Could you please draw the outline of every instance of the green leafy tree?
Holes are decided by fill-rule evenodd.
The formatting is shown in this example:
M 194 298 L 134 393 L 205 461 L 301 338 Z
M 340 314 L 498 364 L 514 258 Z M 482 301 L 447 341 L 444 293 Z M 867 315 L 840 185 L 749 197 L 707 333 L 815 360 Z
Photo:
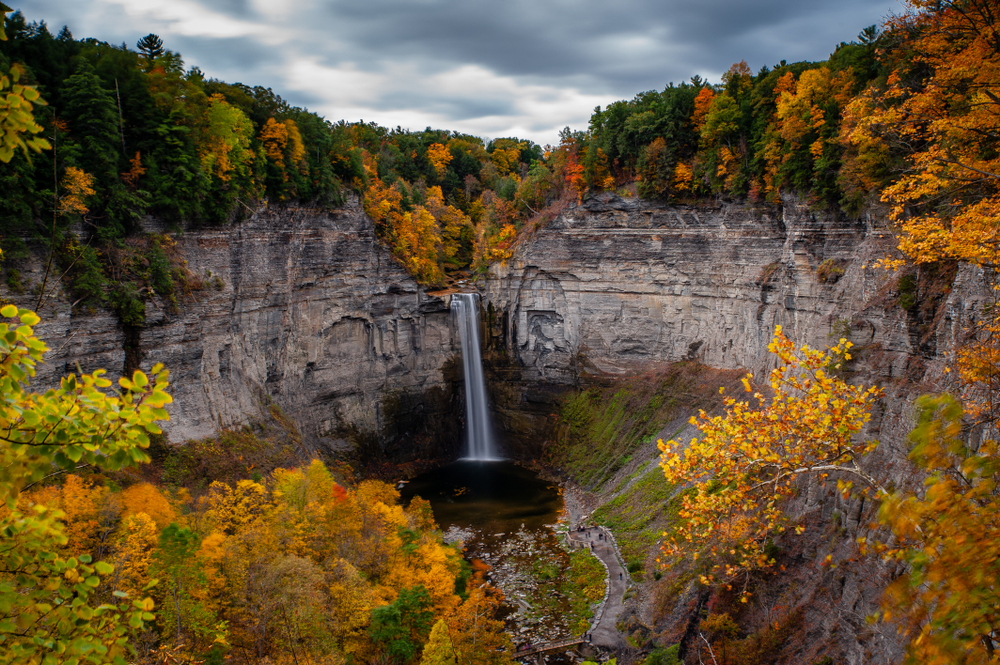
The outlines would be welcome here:
M 60 511 L 37 506 L 26 510 L 19 502 L 22 490 L 54 473 L 85 467 L 113 470 L 150 459 L 144 450 L 149 444 L 149 435 L 162 432 L 155 422 L 169 418 L 164 408 L 172 399 L 166 392 L 168 373 L 159 364 L 153 368 L 153 382 L 141 371 L 119 381 L 119 392 L 106 392 L 112 383 L 103 377 L 104 371 L 62 378 L 59 386 L 42 394 L 28 391 L 28 383 L 47 348 L 31 328 L 40 321 L 35 313 L 9 305 L 0 310 L 0 315 L 14 321 L 0 324 L 0 492 L 7 510 L 0 520 L 3 546 L 0 550 L 0 652 L 8 663 L 125 663 L 128 629 L 137 629 L 153 618 L 151 599 L 133 600 L 130 609 L 118 593 L 123 605 L 97 604 L 96 589 L 114 567 L 102 562 L 92 563 L 89 556 L 65 558 L 59 550 L 68 540 Z
M 163 55 L 164 51 L 162 39 L 156 34 L 150 33 L 136 42 L 136 47 L 140 53 L 150 62 Z
M 901 544 L 889 553 L 907 564 L 906 571 L 886 591 L 883 606 L 886 620 L 895 620 L 910 639 L 908 663 L 996 663 L 996 646 L 1000 630 L 1000 494 L 997 489 L 1000 478 L 1000 447 L 995 439 L 986 437 L 973 447 L 968 443 L 963 405 L 950 396 L 926 396 L 917 401 L 918 423 L 912 433 L 910 459 L 929 474 L 921 497 L 897 490 L 881 504 L 879 520 L 890 526 Z
M 198 536 L 189 529 L 171 523 L 161 532 L 150 575 L 160 580 L 158 588 L 161 597 L 159 615 L 164 634 L 173 634 L 178 641 L 182 641 L 185 631 L 200 641 L 220 639 L 224 636 L 217 630 L 215 612 L 197 597 L 199 590 L 205 587 L 207 580 L 196 556 L 200 543 Z
M 421 584 L 400 591 L 398 598 L 394 603 L 373 610 L 369 634 L 373 641 L 383 646 L 386 652 L 396 663 L 413 663 L 419 645 L 423 642 L 432 624 L 433 616 L 431 609 L 432 601 L 426 589 Z
M 67 79 L 60 90 L 63 103 L 62 113 L 70 128 L 69 138 L 60 145 L 60 154 L 67 164 L 75 166 L 96 177 L 99 190 L 103 193 L 108 191 L 119 182 L 119 161 L 121 156 L 121 141 L 118 130 L 118 115 L 113 97 L 102 85 L 101 79 L 87 61 L 82 60 L 78 66 L 75 74 Z M 116 229 L 116 235 L 121 235 L 126 229 Z
M 7 163 L 13 158 L 16 149 L 22 149 L 26 155 L 29 150 L 37 152 L 50 147 L 45 138 L 29 136 L 41 132 L 42 128 L 35 120 L 32 114 L 32 104 L 44 105 L 36 88 L 20 84 L 19 80 L 23 73 L 23 68 L 15 63 L 6 74 L 0 73 L 0 162 Z M 4 28 L 5 16 L 12 9 L 0 2 L 0 41 L 7 41 L 7 36 Z

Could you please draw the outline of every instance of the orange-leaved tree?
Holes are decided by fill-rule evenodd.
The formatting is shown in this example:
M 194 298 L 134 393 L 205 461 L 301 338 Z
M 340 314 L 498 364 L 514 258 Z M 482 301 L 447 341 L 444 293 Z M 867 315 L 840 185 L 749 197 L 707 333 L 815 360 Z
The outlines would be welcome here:
M 954 259 L 980 265 L 988 284 L 993 284 L 993 303 L 980 310 L 980 319 L 964 332 L 965 345 L 956 355 L 962 402 L 947 396 L 921 398 L 910 458 L 929 474 L 922 493 L 896 493 L 884 503 L 879 517 L 899 537 L 899 548 L 890 553 L 908 563 L 906 575 L 890 587 L 885 600 L 886 617 L 896 619 L 910 637 L 909 662 L 934 663 L 995 663 L 1000 615 L 1000 551 L 995 547 L 1000 534 L 1000 455 L 995 434 L 998 417 L 996 397 L 1000 375 L 1000 310 L 996 306 L 1000 240 L 1000 18 L 997 5 L 993 0 L 907 0 L 912 11 L 889 21 L 886 27 L 898 46 L 884 55 L 894 59 L 885 88 L 873 87 L 850 104 L 847 138 L 858 153 L 881 167 L 890 155 L 901 167 L 896 178 L 881 194 L 901 232 L 899 249 L 917 265 Z
M 730 579 L 774 563 L 766 551 L 767 540 L 786 527 L 781 502 L 794 494 L 797 479 L 807 473 L 824 478 L 836 473 L 840 489 L 848 492 L 855 478 L 864 481 L 866 489 L 879 486 L 860 464 L 862 457 L 877 444 L 857 438 L 870 417 L 870 409 L 881 394 L 880 388 L 849 385 L 835 374 L 837 367 L 850 359 L 850 343 L 843 339 L 827 353 L 804 346 L 797 351 L 778 325 L 769 349 L 781 362 L 770 374 L 771 398 L 755 392 L 756 404 L 727 397 L 725 415 L 691 418 L 703 435 L 686 445 L 678 441 L 658 442 L 662 455 L 661 466 L 668 480 L 679 485 L 692 483 L 692 491 L 682 494 L 680 515 L 685 521 L 664 545 L 665 554 L 678 553 L 684 545 L 708 546 L 716 561 L 703 581 Z M 746 392 L 753 392 L 749 374 L 743 381 Z
M 882 192 L 882 199 L 891 205 L 891 218 L 901 226 L 900 249 L 919 264 L 951 258 L 994 266 L 1000 242 L 1000 97 L 996 92 L 1000 83 L 1000 17 L 993 0 L 906 0 L 914 11 L 891 20 L 885 27 L 903 41 L 892 53 L 899 59 L 883 90 L 875 86 L 852 102 L 849 141 L 864 146 L 876 138 L 894 147 L 905 163 L 899 178 Z

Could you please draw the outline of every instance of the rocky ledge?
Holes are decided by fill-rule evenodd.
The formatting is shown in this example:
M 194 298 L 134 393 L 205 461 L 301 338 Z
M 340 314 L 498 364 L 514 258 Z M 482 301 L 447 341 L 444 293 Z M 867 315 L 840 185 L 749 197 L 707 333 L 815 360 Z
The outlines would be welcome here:
M 356 199 L 334 212 L 293 206 L 262 210 L 231 226 L 190 230 L 175 236 L 189 269 L 207 285 L 172 312 L 157 297 L 147 304 L 147 320 L 139 335 L 143 369 L 159 361 L 170 369 L 174 399 L 166 432 L 172 442 L 201 437 L 253 420 L 272 399 L 296 422 L 309 444 L 335 450 L 357 445 L 402 446 L 401 456 L 422 455 L 459 440 L 455 420 L 455 353 L 448 299 L 428 295 L 374 237 L 373 225 Z M 88 372 L 103 366 L 115 375 L 124 365 L 125 334 L 112 313 L 80 314 L 64 298 L 45 305 L 39 333 L 52 349 L 38 377 L 38 385 L 52 384 L 58 376 L 80 369 Z M 22 271 L 28 279 L 41 280 L 38 265 Z M 33 305 L 27 298 L 4 293 L 18 304 Z

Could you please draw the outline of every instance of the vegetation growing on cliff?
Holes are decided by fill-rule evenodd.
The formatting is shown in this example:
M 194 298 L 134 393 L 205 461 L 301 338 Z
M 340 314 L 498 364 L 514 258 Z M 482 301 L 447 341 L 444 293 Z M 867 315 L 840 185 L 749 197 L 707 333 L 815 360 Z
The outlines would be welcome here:
M 878 442 L 859 440 L 858 435 L 870 419 L 870 410 L 881 395 L 880 388 L 850 385 L 834 374 L 850 358 L 850 344 L 843 339 L 827 353 L 804 347 L 798 351 L 778 327 L 769 349 L 779 358 L 779 365 L 769 375 L 771 398 L 755 393 L 756 404 L 726 398 L 724 415 L 691 418 L 703 435 L 688 442 L 659 440 L 664 475 L 670 485 L 691 484 L 693 490 L 682 495 L 681 523 L 663 547 L 667 556 L 680 555 L 691 542 L 699 549 L 707 544 L 714 562 L 711 572 L 701 578 L 706 584 L 714 579 L 730 582 L 747 572 L 775 564 L 767 551 L 770 540 L 785 529 L 784 501 L 796 493 L 799 476 L 836 477 L 838 488 L 847 493 L 858 480 L 864 491 L 879 485 L 859 464 Z M 749 374 L 743 381 L 745 392 L 752 392 Z
M 744 62 L 734 64 L 717 85 L 698 77 L 595 110 L 586 131 L 562 130 L 557 144 L 543 148 L 519 138 L 484 139 L 446 130 L 413 131 L 329 120 L 290 105 L 269 89 L 208 79 L 197 68 L 185 69 L 182 58 L 153 34 L 138 42 L 135 50 L 90 39 L 77 40 L 65 28 L 57 35 L 17 13 L 5 19 L 9 40 L 0 46 L 0 70 L 30 85 L 23 93 L 35 100 L 32 148 L 52 147 L 31 159 L 23 149 L 13 153 L 0 178 L 0 190 L 7 204 L 0 213 L 0 232 L 9 246 L 31 237 L 62 245 L 74 223 L 83 223 L 96 267 L 112 282 L 128 283 L 108 273 L 103 250 L 141 232 L 140 220 L 148 213 L 183 225 L 227 223 L 274 203 L 336 205 L 352 190 L 358 193 L 382 240 L 421 283 L 440 283 L 448 271 L 507 259 L 519 235 L 528 233 L 586 194 L 635 188 L 642 197 L 691 201 L 721 195 L 778 204 L 782 192 L 806 194 L 816 205 L 855 211 L 887 184 L 895 168 L 906 165 L 902 142 L 879 132 L 883 115 L 870 112 L 925 86 L 916 64 L 941 59 L 945 45 L 930 45 L 909 62 L 911 76 L 889 77 L 913 46 L 907 35 L 923 20 L 901 20 L 863 30 L 855 42 L 839 44 L 826 62 L 779 63 L 753 74 Z M 989 82 L 990 71 L 982 68 L 955 99 L 939 99 L 940 109 L 953 108 Z M 985 37 L 961 52 L 966 59 L 987 57 Z M 64 183 L 82 181 L 77 206 L 67 205 Z M 105 298 L 121 288 L 110 283 L 98 290 Z M 988 105 L 968 116 L 977 121 L 990 114 Z M 957 64 L 945 82 L 965 76 Z M 973 149 L 990 159 L 979 141 Z M 135 284 L 140 302 L 148 296 Z
M 738 373 L 713 370 L 693 361 L 684 361 L 665 369 L 636 376 L 623 381 L 603 385 L 599 383 L 565 399 L 562 404 L 556 443 L 548 452 L 550 462 L 571 474 L 574 479 L 590 488 L 597 488 L 614 476 L 643 445 L 651 445 L 662 427 L 687 409 L 709 408 L 721 402 L 717 394 L 717 382 L 734 383 Z

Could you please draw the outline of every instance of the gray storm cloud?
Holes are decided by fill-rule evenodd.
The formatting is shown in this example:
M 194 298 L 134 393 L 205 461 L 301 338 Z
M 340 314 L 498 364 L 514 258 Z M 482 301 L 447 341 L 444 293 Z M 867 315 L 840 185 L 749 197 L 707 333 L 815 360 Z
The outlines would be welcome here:
M 715 81 L 734 62 L 745 59 L 753 70 L 781 61 L 824 60 L 840 41 L 851 41 L 862 29 L 904 8 L 891 0 L 771 0 L 755 2 L 732 0 L 618 0 L 511 0 L 501 3 L 489 0 L 271 0 L 36 0 L 22 8 L 29 21 L 46 21 L 53 31 L 67 24 L 75 36 L 131 44 L 150 31 L 159 34 L 168 46 L 212 77 L 270 87 L 294 104 L 307 106 L 334 121 L 363 119 L 418 129 L 428 125 L 494 136 L 521 134 L 542 143 L 555 141 L 559 127 L 584 127 L 593 107 L 698 75 Z

